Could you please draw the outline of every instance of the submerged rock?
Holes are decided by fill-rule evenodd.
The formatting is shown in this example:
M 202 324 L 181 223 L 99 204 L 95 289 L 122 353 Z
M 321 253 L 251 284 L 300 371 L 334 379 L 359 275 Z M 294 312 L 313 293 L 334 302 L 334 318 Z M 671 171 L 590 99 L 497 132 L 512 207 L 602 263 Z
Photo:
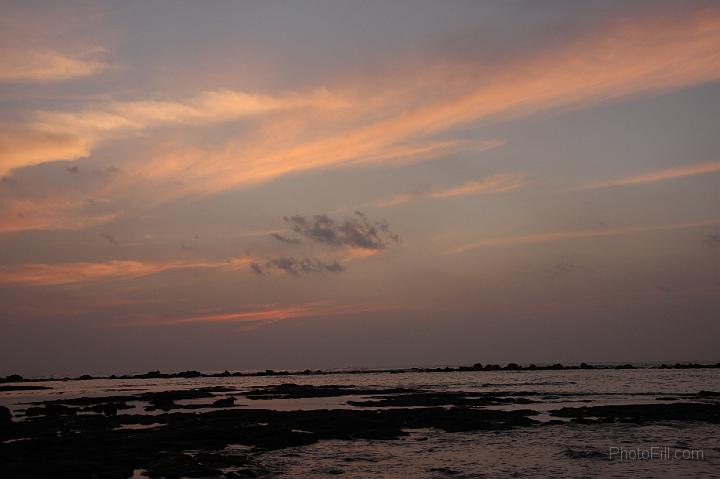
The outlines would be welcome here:
M 652 421 L 673 420 L 678 421 L 699 421 L 713 423 L 720 423 L 720 404 L 690 403 L 669 403 L 663 404 L 613 405 L 581 407 L 565 407 L 549 412 L 553 416 L 575 418 L 574 421 L 586 423 L 590 421 L 599 422 L 623 422 L 638 423 Z

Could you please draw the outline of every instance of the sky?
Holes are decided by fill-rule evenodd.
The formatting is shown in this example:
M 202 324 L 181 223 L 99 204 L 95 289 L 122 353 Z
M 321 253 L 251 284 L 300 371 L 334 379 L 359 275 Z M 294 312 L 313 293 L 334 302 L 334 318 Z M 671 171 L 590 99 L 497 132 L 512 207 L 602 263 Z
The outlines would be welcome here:
M 385 1 L 45 2 L 4 0 L 0 10 L 0 374 L 59 375 L 163 371 L 391 367 L 492 363 L 717 361 L 720 326 L 720 8 L 715 1 Z

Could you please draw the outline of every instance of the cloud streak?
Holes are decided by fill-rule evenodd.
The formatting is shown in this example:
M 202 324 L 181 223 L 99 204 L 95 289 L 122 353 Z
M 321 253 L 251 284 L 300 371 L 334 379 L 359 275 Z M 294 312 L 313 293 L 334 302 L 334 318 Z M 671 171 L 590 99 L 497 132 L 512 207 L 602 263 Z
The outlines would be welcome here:
M 624 20 L 609 24 L 560 47 L 541 50 L 533 56 L 494 66 L 455 65 L 444 68 L 429 68 L 419 81 L 416 72 L 407 72 L 403 90 L 414 91 L 417 95 L 399 95 L 395 83 L 378 86 L 376 81 L 365 91 L 341 95 L 350 106 L 341 113 L 310 113 L 288 118 L 276 125 L 265 123 L 255 136 L 229 142 L 225 148 L 217 151 L 175 152 L 157 158 L 141 172 L 147 178 L 182 180 L 177 173 L 193 170 L 201 180 L 192 185 L 182 185 L 180 194 L 204 194 L 267 181 L 288 173 L 327 168 L 419 161 L 473 148 L 481 150 L 498 146 L 502 142 L 489 140 L 474 143 L 454 140 L 437 140 L 432 136 L 472 122 L 505 121 L 550 109 L 578 107 L 619 99 L 631 95 L 657 93 L 720 79 L 720 11 L 715 9 L 690 12 L 685 18 L 648 17 L 635 21 Z M 464 87 L 442 88 L 450 83 Z
M 121 138 L 135 133 L 170 125 L 205 125 L 270 114 L 275 112 L 307 108 L 344 108 L 345 104 L 325 90 L 318 90 L 304 94 L 286 93 L 277 96 L 230 90 L 205 91 L 196 96 L 182 100 L 158 100 L 110 101 L 93 108 L 77 111 L 35 111 L 29 124 L 15 127 L 15 132 L 0 137 L 0 175 L 14 168 L 58 160 L 72 160 L 88 156 L 103 140 Z
M 388 207 L 400 205 L 416 200 L 429 198 L 440 199 L 447 199 L 470 195 L 476 195 L 500 193 L 508 192 L 518 190 L 527 184 L 526 180 L 518 175 L 506 173 L 502 173 L 479 180 L 468 181 L 460 185 L 439 189 L 420 190 L 413 192 L 402 193 L 394 196 L 388 199 L 377 202 L 375 206 L 384 207 Z
M 444 254 L 455 254 L 486 247 L 496 247 L 570 240 L 602 237 L 623 236 L 651 232 L 679 230 L 704 227 L 720 224 L 720 219 L 713 219 L 705 221 L 659 225 L 648 225 L 634 226 L 612 229 L 575 230 L 504 237 L 487 239 L 462 245 L 445 252 Z
M 699 164 L 675 168 L 659 170 L 641 175 L 628 177 L 602 182 L 588 183 L 575 188 L 572 190 L 585 190 L 616 187 L 659 182 L 685 177 L 720 172 L 720 162 L 711 162 L 707 163 Z
M 99 192 L 101 196 L 121 199 L 142 197 L 142 205 L 153 205 L 186 196 L 210 194 L 266 182 L 287 174 L 330 168 L 413 163 L 458 152 L 479 151 L 501 145 L 503 141 L 491 139 L 472 141 L 437 138 L 470 123 L 505 121 L 552 109 L 574 108 L 615 100 L 631 95 L 660 93 L 720 79 L 720 10 L 716 9 L 695 10 L 682 17 L 646 16 L 640 19 L 612 22 L 560 45 L 536 50 L 532 55 L 493 65 L 453 64 L 441 69 L 428 65 L 422 76 L 416 71 L 399 72 L 389 81 L 354 82 L 352 88 L 340 84 L 327 90 L 270 94 L 225 90 L 209 91 L 180 100 L 111 101 L 75 111 L 35 111 L 22 134 L 0 139 L 0 172 L 57 159 L 71 159 L 89 156 L 106 139 L 121 138 L 169 125 L 192 127 L 244 118 L 253 121 L 243 135 L 232 135 L 219 147 L 206 148 L 177 141 L 178 146 L 153 148 L 146 157 L 128 160 L 120 174 Z M 441 198 L 469 194 L 482 186 L 468 183 L 456 191 L 435 192 Z M 393 199 L 399 203 L 408 200 L 408 196 Z
M 181 262 L 177 261 L 163 262 L 152 262 L 125 260 L 116 260 L 99 263 L 86 262 L 51 264 L 24 264 L 17 266 L 0 268 L 0 283 L 36 286 L 55 286 L 109 280 L 125 280 L 143 277 L 166 271 L 184 269 L 216 269 L 226 271 L 233 271 L 248 266 L 252 261 L 248 258 L 232 258 L 226 261 L 210 262 Z
M 300 244 L 301 240 L 294 238 L 288 237 L 280 233 L 271 233 L 271 235 L 270 236 L 279 241 L 282 243 L 291 244 Z
M 331 316 L 342 316 L 391 310 L 398 308 L 380 305 L 368 304 L 360 304 L 338 305 L 330 302 L 322 301 L 302 304 L 297 306 L 265 306 L 253 307 L 239 311 L 208 314 L 199 314 L 174 318 L 149 318 L 141 322 L 148 324 L 158 324 L 165 325 L 195 323 L 224 323 L 247 322 L 273 322 L 282 320 Z
M 56 195 L 52 195 L 44 199 L 11 199 L 3 202 L 3 207 L 0 211 L 0 234 L 6 234 L 37 230 L 65 230 L 82 229 L 92 226 L 109 222 L 119 218 L 123 211 L 118 210 L 108 210 L 101 208 L 95 208 L 86 200 L 65 199 Z
M 107 69 L 108 65 L 98 56 L 97 51 L 86 55 L 72 56 L 51 49 L 21 50 L 5 49 L 0 55 L 0 82 L 36 82 L 41 83 L 67 80 L 85 77 L 97 74 Z

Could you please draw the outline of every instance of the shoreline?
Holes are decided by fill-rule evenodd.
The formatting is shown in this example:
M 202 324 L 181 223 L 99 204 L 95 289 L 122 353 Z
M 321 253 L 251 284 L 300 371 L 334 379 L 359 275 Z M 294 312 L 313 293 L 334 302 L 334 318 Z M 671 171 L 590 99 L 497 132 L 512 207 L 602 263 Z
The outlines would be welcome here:
M 75 377 L 24 377 L 18 374 L 12 374 L 0 378 L 0 384 L 9 383 L 63 381 L 150 379 L 240 377 L 291 376 L 307 376 L 353 374 L 392 374 L 415 373 L 438 373 L 500 371 L 547 371 L 580 370 L 665 369 L 720 369 L 720 362 L 714 363 L 698 363 L 694 362 L 651 365 L 627 364 L 587 363 L 583 362 L 578 365 L 574 364 L 566 365 L 559 363 L 547 365 L 540 365 L 530 364 L 526 366 L 515 363 L 509 363 L 504 366 L 497 364 L 486 364 L 476 363 L 470 366 L 423 368 L 418 367 L 406 368 L 330 370 L 312 370 L 308 369 L 295 371 L 289 370 L 240 371 L 231 372 L 226 370 L 221 373 L 205 373 L 195 370 L 191 370 L 172 373 L 164 373 L 157 370 L 139 374 L 131 374 L 103 376 L 94 376 L 86 374 Z

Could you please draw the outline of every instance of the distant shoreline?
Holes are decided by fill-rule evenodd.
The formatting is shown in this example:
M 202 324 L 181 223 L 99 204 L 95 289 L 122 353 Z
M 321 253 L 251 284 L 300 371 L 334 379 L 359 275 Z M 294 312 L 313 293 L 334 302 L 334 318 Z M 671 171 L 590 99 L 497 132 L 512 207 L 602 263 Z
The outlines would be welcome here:
M 306 369 L 301 371 L 281 370 L 268 369 L 263 371 L 241 372 L 231 372 L 226 370 L 221 373 L 204 373 L 195 370 L 191 370 L 174 373 L 163 373 L 158 370 L 140 374 L 113 375 L 107 376 L 94 376 L 86 374 L 75 377 L 54 377 L 26 378 L 18 374 L 12 374 L 5 377 L 0 377 L 0 383 L 60 381 L 105 380 L 149 379 L 223 377 L 255 377 L 278 376 L 304 376 L 354 374 L 371 374 L 388 373 L 392 374 L 413 373 L 440 373 L 463 372 L 500 371 L 549 371 L 572 370 L 595 370 L 650 369 L 720 369 L 720 363 L 682 363 L 651 365 L 635 365 L 630 363 L 617 365 L 605 364 L 592 364 L 584 362 L 578 365 L 564 365 L 560 363 L 538 366 L 532 363 L 526 366 L 515 363 L 509 363 L 504 366 L 496 364 L 486 364 L 476 363 L 471 366 L 424 368 L 415 367 L 407 368 L 331 370 L 314 370 Z

